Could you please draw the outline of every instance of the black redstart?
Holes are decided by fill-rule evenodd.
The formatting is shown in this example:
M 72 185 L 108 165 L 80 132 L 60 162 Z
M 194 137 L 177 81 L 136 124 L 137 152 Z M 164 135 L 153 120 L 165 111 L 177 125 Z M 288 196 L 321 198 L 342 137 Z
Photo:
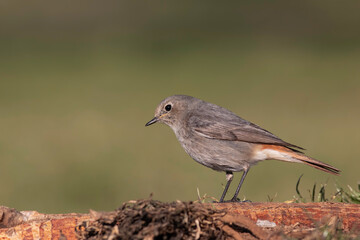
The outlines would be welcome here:
M 238 172 L 243 171 L 243 175 L 234 195 L 230 201 L 238 201 L 237 197 L 244 180 L 250 168 L 260 161 L 272 159 L 288 162 L 303 163 L 332 174 L 339 175 L 340 170 L 332 166 L 309 157 L 296 149 L 305 150 L 302 148 L 284 141 L 271 133 L 252 123 L 241 118 L 230 111 L 217 105 L 203 101 L 194 97 L 182 95 L 175 95 L 167 98 L 160 103 L 155 111 L 155 117 L 147 123 L 145 127 L 157 122 L 164 123 L 171 127 L 180 143 L 185 150 L 194 160 L 203 165 L 218 171 L 222 171 L 226 172 L 227 183 L 220 199 L 220 203 L 224 201 L 225 196 L 233 177 L 233 172 Z

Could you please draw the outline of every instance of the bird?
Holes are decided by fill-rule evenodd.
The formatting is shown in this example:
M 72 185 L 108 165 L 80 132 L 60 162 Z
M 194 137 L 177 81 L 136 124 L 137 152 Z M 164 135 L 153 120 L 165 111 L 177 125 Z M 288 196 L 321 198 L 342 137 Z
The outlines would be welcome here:
M 296 145 L 286 142 L 263 128 L 238 116 L 229 110 L 220 106 L 202 100 L 197 98 L 185 95 L 173 95 L 160 102 L 155 111 L 155 116 L 144 126 L 149 126 L 158 122 L 168 125 L 174 132 L 179 142 L 187 154 L 197 162 L 207 167 L 217 171 L 225 172 L 227 182 L 219 202 L 224 202 L 225 197 L 233 178 L 233 172 L 243 172 L 240 182 L 233 197 L 227 202 L 241 202 L 237 197 L 250 168 L 259 162 L 266 160 L 278 160 L 293 163 L 302 163 L 331 174 L 340 175 L 340 170 L 330 165 L 305 155 L 303 152 L 305 149 Z

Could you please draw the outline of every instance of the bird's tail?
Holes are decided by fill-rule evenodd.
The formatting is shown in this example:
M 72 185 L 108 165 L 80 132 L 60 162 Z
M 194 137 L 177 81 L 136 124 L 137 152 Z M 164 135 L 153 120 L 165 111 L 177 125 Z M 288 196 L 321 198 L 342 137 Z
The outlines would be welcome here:
M 286 147 L 274 145 L 262 145 L 261 150 L 262 152 L 266 154 L 268 160 L 269 159 L 273 159 L 282 161 L 293 162 L 303 163 L 323 171 L 329 173 L 336 175 L 340 175 L 340 170 L 330 165 L 317 160 L 307 156 L 302 153 L 292 149 Z

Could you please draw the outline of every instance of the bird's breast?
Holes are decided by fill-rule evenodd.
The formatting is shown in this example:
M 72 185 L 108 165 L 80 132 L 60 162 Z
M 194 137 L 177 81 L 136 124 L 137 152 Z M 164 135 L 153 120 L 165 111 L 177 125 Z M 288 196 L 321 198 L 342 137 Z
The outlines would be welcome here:
M 180 143 L 186 152 L 196 161 L 202 164 L 215 170 L 222 171 L 242 171 L 244 167 L 249 165 L 250 157 L 252 153 L 252 145 L 248 143 L 235 141 L 229 141 L 213 139 L 207 138 L 197 134 L 193 134 L 184 130 L 175 132 L 177 138 Z

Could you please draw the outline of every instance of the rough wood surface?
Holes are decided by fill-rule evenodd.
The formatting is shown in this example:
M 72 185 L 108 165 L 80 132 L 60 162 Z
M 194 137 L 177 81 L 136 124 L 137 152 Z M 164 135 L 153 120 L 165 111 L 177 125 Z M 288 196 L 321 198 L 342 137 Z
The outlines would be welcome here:
M 316 227 L 319 223 L 328 221 L 332 218 L 336 218 L 340 220 L 341 228 L 345 231 L 360 231 L 360 205 L 353 204 L 333 203 L 290 203 L 292 204 L 281 203 L 214 203 L 213 206 L 219 209 L 225 209 L 234 216 L 239 216 L 240 219 L 248 218 L 261 227 L 265 228 L 282 226 L 283 227 L 296 225 L 300 227 Z M 14 209 L 4 207 L 0 207 L 0 240 L 11 239 L 76 239 L 75 227 L 85 221 L 94 221 L 94 214 L 42 214 L 35 211 L 25 211 L 19 212 Z
M 293 203 L 289 204 L 285 203 L 237 203 L 215 204 L 216 207 L 222 209 L 226 208 L 230 213 L 248 217 L 254 221 L 265 220 L 280 225 L 287 226 L 297 224 L 309 227 L 315 227 L 320 222 L 325 222 L 332 217 L 336 217 L 339 218 L 342 224 L 342 228 L 346 231 L 350 231 L 354 229 L 360 229 L 360 205 L 358 204 L 330 203 L 323 202 L 319 203 Z
M 0 206 L 0 240 L 17 239 L 25 239 L 29 240 L 36 239 L 76 239 L 75 230 L 76 226 L 84 221 L 92 220 L 89 214 L 79 214 L 75 213 L 65 214 L 42 214 L 35 211 L 23 211 L 19 212 L 14 209 Z

